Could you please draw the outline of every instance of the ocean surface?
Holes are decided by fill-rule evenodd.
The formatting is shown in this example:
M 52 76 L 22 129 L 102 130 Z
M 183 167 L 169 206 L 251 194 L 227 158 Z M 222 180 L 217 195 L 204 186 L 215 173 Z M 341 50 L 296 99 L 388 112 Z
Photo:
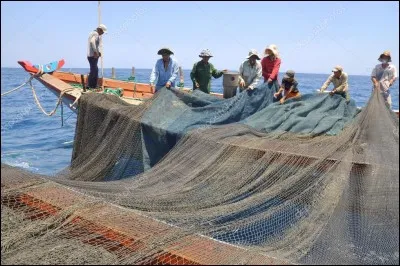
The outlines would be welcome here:
M 1 97 L 1 162 L 7 164 L 24 168 L 32 172 L 49 175 L 53 175 L 70 164 L 75 131 L 76 115 L 68 107 L 64 106 L 63 111 L 63 127 L 60 106 L 54 115 L 49 117 L 42 113 L 35 103 L 30 87 L 26 85 L 22 89 Z M 371 93 L 372 86 L 369 76 L 355 76 L 349 76 L 349 87 L 351 98 L 355 100 L 358 106 L 362 107 L 366 104 Z M 11 90 L 28 80 L 29 76 L 22 68 L 1 68 L 1 93 Z M 299 73 L 295 75 L 299 83 L 299 89 L 302 94 L 313 93 L 322 86 L 330 73 L 322 74 L 303 74 Z M 48 113 L 56 106 L 57 97 L 37 81 L 32 81 L 41 104 Z M 135 75 L 138 82 L 148 83 L 151 69 L 135 69 Z M 399 110 L 399 89 L 398 80 L 391 89 L 393 109 Z M 118 79 L 128 79 L 131 74 L 131 69 L 116 69 L 116 75 Z M 212 80 L 212 91 L 223 93 L 222 78 Z M 190 70 L 184 70 L 185 87 L 191 88 Z M 88 74 L 89 70 L 82 68 L 80 69 L 63 69 L 63 71 L 71 71 L 77 73 Z M 104 77 L 111 77 L 111 69 L 104 69 Z M 283 78 L 283 73 L 279 73 L 279 78 Z

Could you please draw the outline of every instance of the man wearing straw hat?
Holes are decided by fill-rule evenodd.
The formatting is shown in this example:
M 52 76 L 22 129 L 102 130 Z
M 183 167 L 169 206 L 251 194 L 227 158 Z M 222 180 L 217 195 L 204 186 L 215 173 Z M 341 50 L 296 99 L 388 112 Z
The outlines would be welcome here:
M 256 50 L 252 49 L 249 53 L 248 56 L 244 62 L 240 65 L 239 72 L 239 86 L 241 91 L 248 89 L 253 90 L 260 80 L 262 75 L 262 68 L 261 63 L 256 60 L 260 60 L 260 58 Z
M 88 49 L 87 56 L 90 66 L 90 72 L 88 78 L 88 88 L 93 89 L 97 88 L 98 74 L 98 60 L 101 55 L 99 48 L 100 46 L 100 40 L 99 36 L 107 32 L 107 28 L 104 24 L 100 24 L 97 28 L 97 29 L 93 31 L 89 34 L 88 43 Z
M 164 47 L 159 50 L 157 54 L 163 57 L 157 61 L 154 68 L 152 70 L 150 77 L 150 83 L 153 93 L 157 92 L 160 89 L 165 86 L 166 88 L 175 87 L 175 81 L 178 75 L 179 70 L 179 66 L 177 61 L 170 56 L 174 54 L 171 49 Z
M 194 64 L 193 68 L 190 74 L 193 84 L 193 90 L 198 89 L 205 93 L 209 94 L 211 85 L 211 77 L 218 78 L 222 76 L 227 70 L 218 71 L 209 61 L 210 58 L 213 57 L 209 49 L 206 49 L 201 52 L 199 56 L 202 60 Z
M 348 92 L 348 77 L 347 73 L 343 72 L 343 68 L 341 66 L 337 65 L 332 70 L 333 74 L 330 75 L 326 81 L 322 86 L 320 89 L 320 92 L 324 92 L 330 84 L 331 83 L 333 83 L 334 87 L 332 91 L 331 90 L 330 95 L 338 94 L 345 98 L 348 102 L 350 100 L 350 96 Z
M 371 77 L 373 84 L 374 89 L 380 89 L 382 95 L 389 108 L 391 108 L 392 100 L 391 102 L 390 88 L 396 80 L 397 76 L 397 70 L 395 66 L 391 62 L 391 56 L 390 51 L 384 51 L 377 60 L 381 62 L 381 64 L 376 65 L 372 72 Z

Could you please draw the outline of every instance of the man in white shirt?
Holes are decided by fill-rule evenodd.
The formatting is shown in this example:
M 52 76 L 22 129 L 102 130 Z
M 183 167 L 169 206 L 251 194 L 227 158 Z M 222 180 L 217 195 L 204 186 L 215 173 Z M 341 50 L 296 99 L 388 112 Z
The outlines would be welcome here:
M 255 87 L 259 82 L 262 76 L 262 68 L 261 63 L 256 60 L 260 60 L 260 58 L 256 50 L 252 49 L 249 53 L 248 56 L 244 62 L 240 65 L 239 72 L 239 86 L 241 91 L 248 89 L 253 90 Z
M 92 89 L 97 88 L 98 74 L 98 59 L 101 55 L 99 47 L 100 47 L 100 35 L 107 32 L 107 28 L 104 24 L 100 24 L 97 28 L 97 29 L 93 31 L 89 34 L 88 43 L 88 47 L 87 56 L 90 66 L 90 71 L 88 79 L 88 87 Z
M 390 51 L 384 51 L 377 60 L 381 62 L 381 64 L 376 65 L 372 72 L 371 77 L 373 84 L 373 89 L 379 89 L 386 103 L 388 104 L 390 109 L 392 104 L 391 99 L 390 90 L 389 90 L 396 80 L 397 76 L 397 70 L 395 66 L 391 62 L 391 58 Z

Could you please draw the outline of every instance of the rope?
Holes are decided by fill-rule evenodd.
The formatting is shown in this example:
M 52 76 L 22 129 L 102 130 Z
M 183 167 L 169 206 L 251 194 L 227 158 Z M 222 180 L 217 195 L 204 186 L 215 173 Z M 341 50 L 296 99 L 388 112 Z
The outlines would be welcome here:
M 29 79 L 29 80 L 24 83 L 16 88 L 1 94 L 1 97 L 6 95 L 17 90 L 21 88 L 30 82 L 34 77 L 33 74 Z
M 75 112 L 70 112 L 72 113 L 64 120 L 64 124 L 74 113 Z
M 10 93 L 20 89 L 27 84 L 31 82 L 33 78 L 42 74 L 43 72 L 43 65 L 39 65 L 38 72 L 35 74 L 31 75 L 31 76 L 26 82 L 19 86 L 9 91 L 5 92 L 1 94 L 1 97 L 6 95 Z
M 66 89 L 61 92 L 58 99 L 56 106 L 51 112 L 47 113 L 44 109 L 40 103 L 33 85 L 32 82 L 33 78 L 37 77 L 43 74 L 43 65 L 38 65 L 38 70 L 36 74 L 32 74 L 30 78 L 24 83 L 16 88 L 1 94 L 1 96 L 3 96 L 22 88 L 24 86 L 29 83 L 30 87 L 31 87 L 35 102 L 40 110 L 46 115 L 48 116 L 52 116 L 56 111 L 61 102 L 62 105 L 62 99 L 63 95 L 67 92 L 76 90 L 76 88 L 72 87 Z M 70 106 L 72 108 L 78 101 L 82 94 L 82 92 L 78 91 L 79 93 L 75 100 Z M 63 116 L 63 106 L 61 106 L 61 116 Z M 62 120 L 63 121 L 63 117 Z M 62 123 L 63 126 L 63 122 Z
M 47 113 L 44 109 L 40 103 L 35 90 L 31 82 L 29 82 L 29 83 L 31 87 L 35 102 L 40 110 L 46 115 L 48 116 L 52 116 L 56 111 L 58 107 L 62 101 L 62 98 L 65 93 L 70 91 L 74 91 L 76 89 L 72 87 L 64 90 L 60 93 L 57 103 L 55 107 L 51 112 Z M 80 94 L 70 106 L 71 107 L 76 103 L 82 94 L 81 92 Z

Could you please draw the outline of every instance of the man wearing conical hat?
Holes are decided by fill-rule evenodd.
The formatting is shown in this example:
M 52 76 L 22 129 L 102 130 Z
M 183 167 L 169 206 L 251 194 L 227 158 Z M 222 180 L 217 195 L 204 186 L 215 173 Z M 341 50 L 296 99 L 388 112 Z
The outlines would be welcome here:
M 258 53 L 255 49 L 251 49 L 253 50 L 250 50 L 248 55 L 245 61 L 242 62 L 239 68 L 239 86 L 241 91 L 248 89 L 253 90 L 255 87 L 259 82 L 262 76 L 262 68 L 261 63 L 256 60 L 260 60 L 260 56 L 259 58 Z
M 158 91 L 165 86 L 166 88 L 175 87 L 175 81 L 178 75 L 179 69 L 178 61 L 170 56 L 174 54 L 171 49 L 164 47 L 159 50 L 157 54 L 163 57 L 157 61 L 151 73 L 150 78 L 150 83 L 153 93 Z
M 377 60 L 381 62 L 381 64 L 376 65 L 372 72 L 371 77 L 373 84 L 374 89 L 379 89 L 387 105 L 391 108 L 392 100 L 391 102 L 390 87 L 393 85 L 397 78 L 397 70 L 395 66 L 391 62 L 391 56 L 390 51 L 384 51 Z
M 349 89 L 348 82 L 348 74 L 343 71 L 343 67 L 338 65 L 332 69 L 332 73 L 325 82 L 320 89 L 320 92 L 324 92 L 330 84 L 331 83 L 332 83 L 334 87 L 330 93 L 330 95 L 338 94 L 345 98 L 348 102 L 350 100 L 350 96 L 348 90 Z
M 97 88 L 98 76 L 98 61 L 99 57 L 101 57 L 100 47 L 101 45 L 100 40 L 100 36 L 105 33 L 107 32 L 107 28 L 104 24 L 100 24 L 97 28 L 97 29 L 90 32 L 88 40 L 87 58 L 89 62 L 90 68 L 90 72 L 88 78 L 88 88 L 93 89 Z
M 201 52 L 199 56 L 202 60 L 195 63 L 192 70 L 190 74 L 193 84 L 193 90 L 198 89 L 205 93 L 209 94 L 211 85 L 211 77 L 217 78 L 221 77 L 226 70 L 218 71 L 209 61 L 210 58 L 213 57 L 210 50 L 206 49 Z

